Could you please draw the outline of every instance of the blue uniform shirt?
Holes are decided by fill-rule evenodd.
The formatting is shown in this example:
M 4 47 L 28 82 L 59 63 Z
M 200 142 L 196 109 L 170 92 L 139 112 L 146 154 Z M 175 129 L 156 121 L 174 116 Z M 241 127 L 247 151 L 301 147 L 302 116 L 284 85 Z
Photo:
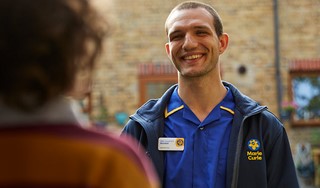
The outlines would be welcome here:
M 165 113 L 165 120 L 164 137 L 184 138 L 184 151 L 165 151 L 165 173 L 164 188 L 224 188 L 226 184 L 226 170 L 228 145 L 233 118 L 235 104 L 232 93 L 228 90 L 227 94 L 223 100 L 215 107 L 205 119 L 202 123 L 181 99 L 178 95 L 177 89 L 173 92 Z

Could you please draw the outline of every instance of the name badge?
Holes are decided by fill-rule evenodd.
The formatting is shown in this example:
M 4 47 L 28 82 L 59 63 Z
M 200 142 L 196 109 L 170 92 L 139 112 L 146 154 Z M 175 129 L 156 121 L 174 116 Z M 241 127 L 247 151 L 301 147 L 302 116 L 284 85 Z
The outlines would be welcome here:
M 158 150 L 163 151 L 183 151 L 184 149 L 184 138 L 174 138 L 160 137 L 158 140 Z

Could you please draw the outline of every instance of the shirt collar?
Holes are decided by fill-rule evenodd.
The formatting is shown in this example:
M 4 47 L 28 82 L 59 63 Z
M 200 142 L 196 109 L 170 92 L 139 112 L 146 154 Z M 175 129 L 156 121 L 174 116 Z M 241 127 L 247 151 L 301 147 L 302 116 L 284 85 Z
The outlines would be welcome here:
M 169 102 L 165 110 L 165 118 L 166 118 L 172 114 L 184 108 L 184 104 L 180 97 L 179 97 L 178 93 L 178 89 L 177 88 L 179 87 L 176 87 L 172 94 Z
M 181 99 L 178 94 L 178 87 L 176 87 L 174 91 L 166 108 L 165 113 L 165 118 L 166 118 L 172 114 L 186 107 L 184 103 Z M 220 110 L 226 111 L 227 112 L 231 114 L 229 115 L 234 115 L 234 109 L 235 107 L 233 95 L 229 88 L 227 87 L 226 86 L 227 92 L 227 93 L 223 100 L 216 106 L 219 106 Z
M 48 103 L 39 109 L 34 112 L 30 113 L 22 112 L 11 108 L 0 103 L 0 127 L 7 126 L 12 126 L 12 124 L 24 124 L 22 125 L 30 124 L 38 122 L 57 124 L 62 123 L 67 123 L 80 124 L 80 123 L 77 117 L 79 112 L 74 106 L 75 104 L 75 100 L 63 97 L 60 97 Z

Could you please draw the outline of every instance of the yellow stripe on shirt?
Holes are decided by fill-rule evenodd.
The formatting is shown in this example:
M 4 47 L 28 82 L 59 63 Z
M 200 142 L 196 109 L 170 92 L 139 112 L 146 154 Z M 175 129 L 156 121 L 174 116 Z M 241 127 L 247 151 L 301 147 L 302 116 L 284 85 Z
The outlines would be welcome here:
M 235 114 L 234 111 L 226 107 L 220 106 L 220 109 L 222 109 L 229 112 L 230 113 L 234 115 Z
M 168 111 L 166 107 L 165 111 L 165 118 L 166 118 L 177 111 L 185 107 L 183 106 L 185 105 L 182 105 L 178 107 L 169 112 Z

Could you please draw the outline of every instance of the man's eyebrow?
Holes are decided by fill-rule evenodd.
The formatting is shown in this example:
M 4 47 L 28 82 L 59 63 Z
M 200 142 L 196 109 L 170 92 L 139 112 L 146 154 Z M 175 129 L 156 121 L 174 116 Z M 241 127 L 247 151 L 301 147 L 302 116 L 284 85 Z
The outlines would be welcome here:
M 210 30 L 210 28 L 206 26 L 195 26 L 192 28 L 197 29 L 206 29 Z
M 170 35 L 182 32 L 181 30 L 175 30 L 171 32 L 168 34 Z
M 211 28 L 205 25 L 200 25 L 192 27 L 192 29 L 198 29 L 207 30 L 211 30 Z M 168 33 L 168 37 L 169 37 L 176 34 L 183 33 L 183 31 L 181 29 L 177 28 L 177 30 L 174 30 L 170 33 Z

